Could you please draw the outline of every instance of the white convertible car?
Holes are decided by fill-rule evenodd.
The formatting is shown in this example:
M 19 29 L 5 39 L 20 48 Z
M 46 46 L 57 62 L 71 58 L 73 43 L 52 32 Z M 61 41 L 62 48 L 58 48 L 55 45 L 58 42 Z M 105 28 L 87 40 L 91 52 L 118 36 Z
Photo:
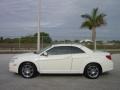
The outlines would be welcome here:
M 106 52 L 99 52 L 95 51 L 95 52 L 87 48 L 86 47 L 79 44 L 59 44 L 57 45 L 53 45 L 43 50 L 39 53 L 29 53 L 17 55 L 13 57 L 12 58 L 9 63 L 9 71 L 11 72 L 18 73 L 25 78 L 30 78 L 36 76 L 36 73 L 44 73 L 57 74 L 83 74 L 87 77 L 93 79 L 95 79 L 99 77 L 103 72 L 107 72 L 108 71 L 113 70 L 113 62 L 111 59 L 111 54 Z

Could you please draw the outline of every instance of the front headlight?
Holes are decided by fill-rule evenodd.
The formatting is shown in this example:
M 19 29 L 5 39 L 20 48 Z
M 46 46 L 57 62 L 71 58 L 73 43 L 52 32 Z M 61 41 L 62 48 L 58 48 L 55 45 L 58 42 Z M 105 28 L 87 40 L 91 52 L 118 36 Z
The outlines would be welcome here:
M 12 59 L 11 58 L 10 63 L 14 63 L 16 61 Z
M 13 57 L 12 59 L 11 57 L 10 63 L 14 63 L 16 59 L 19 59 L 17 57 Z

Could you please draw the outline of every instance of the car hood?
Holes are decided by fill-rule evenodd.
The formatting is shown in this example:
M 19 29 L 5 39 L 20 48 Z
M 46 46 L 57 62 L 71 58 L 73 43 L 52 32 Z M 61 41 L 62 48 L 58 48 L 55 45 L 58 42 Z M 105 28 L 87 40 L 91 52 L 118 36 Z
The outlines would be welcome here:
M 37 55 L 33 53 L 25 53 L 23 54 L 19 54 L 14 56 L 13 58 L 21 59 L 25 59 L 30 60 L 37 57 L 39 55 Z

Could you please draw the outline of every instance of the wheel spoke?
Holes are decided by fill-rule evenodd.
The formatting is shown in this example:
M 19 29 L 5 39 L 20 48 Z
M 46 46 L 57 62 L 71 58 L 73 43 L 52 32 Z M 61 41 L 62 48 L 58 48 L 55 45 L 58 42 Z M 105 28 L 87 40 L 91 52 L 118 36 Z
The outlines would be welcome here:
M 96 78 L 99 74 L 99 70 L 97 66 L 89 66 L 87 70 L 87 72 L 88 76 L 92 78 Z
M 30 77 L 34 74 L 34 70 L 32 66 L 29 64 L 25 64 L 22 68 L 22 75 L 25 77 Z

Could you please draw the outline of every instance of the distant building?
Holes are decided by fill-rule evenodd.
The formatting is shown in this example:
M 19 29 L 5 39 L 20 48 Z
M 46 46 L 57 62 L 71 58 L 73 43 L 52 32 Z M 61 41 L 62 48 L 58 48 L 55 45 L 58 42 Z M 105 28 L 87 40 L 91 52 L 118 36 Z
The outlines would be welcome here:
M 91 43 L 93 42 L 93 41 L 89 39 L 84 39 L 86 40 L 80 40 L 80 43 L 85 43 L 83 42 L 88 43 L 86 42 Z

